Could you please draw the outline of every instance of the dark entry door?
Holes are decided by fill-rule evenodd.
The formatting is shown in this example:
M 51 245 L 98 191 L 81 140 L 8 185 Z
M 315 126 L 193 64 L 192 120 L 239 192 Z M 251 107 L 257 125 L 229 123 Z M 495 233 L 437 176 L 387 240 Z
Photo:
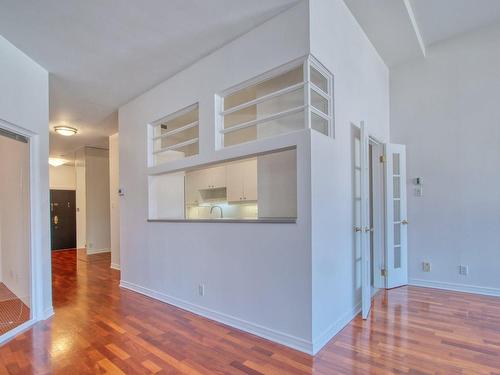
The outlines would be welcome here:
M 76 212 L 75 191 L 69 190 L 50 190 L 51 222 L 51 236 L 52 250 L 76 248 Z

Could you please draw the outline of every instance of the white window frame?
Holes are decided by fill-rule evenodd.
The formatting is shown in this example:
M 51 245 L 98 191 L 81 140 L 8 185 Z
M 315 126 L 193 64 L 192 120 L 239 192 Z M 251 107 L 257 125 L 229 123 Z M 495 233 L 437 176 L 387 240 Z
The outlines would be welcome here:
M 215 99 L 216 113 L 216 143 L 217 149 L 225 148 L 224 143 L 224 136 L 229 133 L 281 118 L 299 112 L 304 112 L 304 129 L 311 129 L 311 112 L 327 121 L 327 136 L 334 138 L 333 91 L 333 75 L 315 58 L 311 54 L 306 57 L 296 60 L 272 70 L 245 82 L 237 85 L 217 95 Z M 224 116 L 249 107 L 286 94 L 302 88 L 304 95 L 304 101 L 302 105 L 279 112 L 260 118 L 229 127 L 224 129 Z M 303 80 L 300 82 L 249 101 L 238 105 L 224 111 L 224 98 L 234 93 L 250 86 L 255 85 L 295 69 L 302 65 L 303 73 Z M 327 79 L 328 92 L 325 92 L 311 82 L 310 77 L 311 66 Z M 317 109 L 311 103 L 311 91 L 313 91 L 322 97 L 327 100 L 328 110 L 328 115 Z M 256 139 L 248 142 L 254 142 L 260 139 Z
M 199 133 L 199 102 L 190 105 L 148 124 L 147 130 L 148 150 L 148 166 L 151 167 L 158 165 L 154 161 L 155 155 L 180 148 L 191 144 L 198 143 L 198 154 L 187 156 L 186 158 L 198 155 L 200 146 L 199 141 L 199 136 L 174 145 L 157 150 L 154 149 L 154 144 L 156 140 L 164 138 L 195 127 L 198 127 L 198 135 Z M 155 129 L 164 123 L 190 112 L 197 108 L 198 110 L 198 118 L 197 120 L 178 128 L 167 132 L 158 136 L 155 136 Z

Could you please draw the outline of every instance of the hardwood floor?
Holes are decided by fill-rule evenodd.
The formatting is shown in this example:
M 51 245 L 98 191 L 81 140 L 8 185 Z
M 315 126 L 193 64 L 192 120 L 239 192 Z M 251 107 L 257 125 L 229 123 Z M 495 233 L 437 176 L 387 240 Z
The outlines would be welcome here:
M 30 319 L 30 308 L 24 304 L 22 300 L 11 291 L 5 284 L 0 282 L 0 334 L 7 332 L 27 321 Z
M 0 348 L 0 374 L 207 374 L 437 374 L 500 374 L 500 298 L 480 296 L 413 287 L 406 287 L 380 293 L 375 298 L 374 307 L 369 320 L 365 322 L 358 317 L 321 351 L 315 358 L 228 327 L 132 292 L 118 288 L 119 272 L 109 268 L 110 263 L 109 254 L 101 254 L 77 258 L 76 251 L 62 251 L 53 253 L 54 304 L 57 314 L 46 322 L 42 322 Z

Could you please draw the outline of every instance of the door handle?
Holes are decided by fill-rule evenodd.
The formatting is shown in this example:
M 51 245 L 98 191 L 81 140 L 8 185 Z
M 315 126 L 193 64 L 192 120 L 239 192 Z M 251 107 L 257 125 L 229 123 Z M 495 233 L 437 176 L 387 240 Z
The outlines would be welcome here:
M 372 227 L 368 227 L 368 226 L 364 228 L 363 231 L 366 232 L 373 232 L 374 230 L 374 228 Z
M 408 220 L 405 219 L 401 221 L 401 224 L 406 225 L 408 225 Z
M 357 226 L 354 227 L 354 232 L 361 232 L 362 230 L 362 228 Z

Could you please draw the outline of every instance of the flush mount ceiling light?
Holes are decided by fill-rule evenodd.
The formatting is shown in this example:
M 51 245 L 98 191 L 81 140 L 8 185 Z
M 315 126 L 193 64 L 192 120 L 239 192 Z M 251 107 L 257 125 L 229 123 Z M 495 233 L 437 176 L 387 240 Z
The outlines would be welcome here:
M 78 130 L 75 128 L 67 126 L 55 126 L 54 129 L 55 132 L 61 135 L 66 136 L 72 136 L 76 134 L 77 134 Z
M 51 166 L 57 167 L 62 165 L 68 162 L 67 160 L 59 158 L 49 158 L 49 161 L 48 161 Z

